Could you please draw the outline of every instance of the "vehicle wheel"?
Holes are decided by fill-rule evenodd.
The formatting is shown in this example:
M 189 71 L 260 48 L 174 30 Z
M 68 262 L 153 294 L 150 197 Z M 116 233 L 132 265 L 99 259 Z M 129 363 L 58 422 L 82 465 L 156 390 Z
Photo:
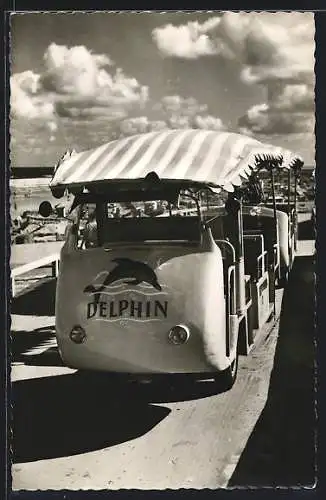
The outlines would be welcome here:
M 236 357 L 228 368 L 222 372 L 220 372 L 214 377 L 215 379 L 215 383 L 226 391 L 230 390 L 233 386 L 235 382 L 237 377 L 238 367 L 238 362 L 239 356 L 237 351 Z
M 229 367 L 226 379 L 226 384 L 228 389 L 231 389 L 235 382 L 237 377 L 238 367 L 238 361 L 239 357 L 237 352 L 235 359 L 234 360 Z
M 278 283 L 278 288 L 285 288 L 288 282 L 289 278 L 289 272 L 288 270 L 285 272 L 281 274 L 283 275 L 279 278 Z
M 267 323 L 268 323 L 275 319 L 275 316 L 274 309 L 273 309 L 267 319 Z

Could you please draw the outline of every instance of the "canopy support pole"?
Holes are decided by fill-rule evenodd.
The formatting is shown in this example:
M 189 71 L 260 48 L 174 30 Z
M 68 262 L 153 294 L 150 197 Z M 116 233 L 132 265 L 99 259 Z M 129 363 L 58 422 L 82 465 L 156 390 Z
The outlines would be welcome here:
M 291 257 L 293 249 L 291 247 L 292 238 L 292 234 L 294 226 L 294 221 L 291 212 L 291 170 L 289 169 L 287 173 L 288 183 L 288 196 L 287 205 L 288 221 L 289 225 L 288 234 L 288 255 Z
M 274 221 L 274 227 L 276 243 L 278 244 L 278 240 L 277 219 L 277 212 L 275 196 L 274 174 L 274 172 L 273 167 L 272 169 L 271 167 L 270 173 L 272 192 L 273 201 Z M 273 311 L 275 317 L 276 315 L 276 297 L 274 292 L 273 303 Z M 274 288 L 275 286 L 275 265 L 274 267 L 273 273 L 274 275 Z M 279 252 L 279 245 L 277 245 L 277 248 Z
M 236 275 L 236 298 L 237 314 L 240 318 L 244 314 L 246 305 L 245 290 L 245 277 L 244 254 L 243 229 L 243 216 L 241 195 L 238 197 L 234 194 L 229 196 L 225 208 L 232 221 L 232 225 L 234 226 L 234 230 L 237 235 L 237 239 L 235 247 L 236 253 L 235 271 Z
M 290 218 L 291 207 L 290 202 L 291 204 L 291 172 L 289 169 L 287 173 L 288 181 L 288 204 L 287 202 L 288 210 L 288 215 Z
M 294 242 L 294 246 L 295 252 L 297 249 L 297 238 L 298 232 L 297 205 L 297 182 L 298 178 L 296 170 L 294 173 L 294 222 L 293 220 L 294 226 L 295 235 Z
M 239 281 L 238 280 L 239 285 L 237 289 L 238 291 L 238 303 L 239 305 L 238 314 L 243 315 L 245 311 L 246 300 L 245 295 L 245 277 L 244 254 L 243 226 L 243 218 L 242 201 L 240 198 L 239 203 L 239 208 L 237 216 L 238 222 L 238 229 L 239 227 L 238 236 L 239 234 L 238 241 L 238 262 L 237 269 Z
M 103 246 L 104 242 L 102 238 L 103 232 L 103 226 L 102 228 L 103 221 L 106 221 L 108 215 L 107 210 L 108 212 L 107 203 L 100 203 L 96 205 L 97 228 L 97 234 L 98 242 L 99 246 Z

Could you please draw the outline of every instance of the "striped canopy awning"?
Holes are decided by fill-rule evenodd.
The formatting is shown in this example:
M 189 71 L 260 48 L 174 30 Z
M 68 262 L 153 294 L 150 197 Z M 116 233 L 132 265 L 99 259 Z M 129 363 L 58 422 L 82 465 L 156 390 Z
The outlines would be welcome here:
M 262 143 L 250 137 L 233 133 L 202 130 L 166 130 L 137 135 L 109 142 L 99 147 L 80 153 L 73 152 L 64 156 L 57 166 L 51 184 L 51 188 L 81 185 L 86 186 L 91 183 L 118 180 L 144 179 L 149 172 L 155 172 L 161 179 L 197 182 L 223 188 L 229 191 L 233 191 L 233 186 L 240 186 L 243 178 L 248 178 L 253 170 L 258 169 L 258 161 L 267 157 L 271 160 L 276 160 L 279 166 L 289 168 L 294 162 L 300 158 L 289 151 L 282 148 Z

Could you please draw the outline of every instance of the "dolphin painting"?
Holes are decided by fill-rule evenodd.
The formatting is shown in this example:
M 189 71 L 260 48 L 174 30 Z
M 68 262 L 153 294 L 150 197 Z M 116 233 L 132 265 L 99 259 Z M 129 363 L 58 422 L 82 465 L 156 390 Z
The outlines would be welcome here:
M 112 260 L 118 265 L 106 276 L 103 284 L 97 287 L 90 285 L 86 286 L 83 293 L 96 293 L 96 297 L 95 301 L 98 302 L 100 294 L 105 288 L 107 286 L 121 279 L 127 278 L 124 283 L 132 285 L 137 285 L 143 282 L 150 284 L 157 290 L 161 291 L 162 289 L 157 279 L 155 272 L 146 264 L 142 262 L 129 259 L 130 258 L 116 258 Z

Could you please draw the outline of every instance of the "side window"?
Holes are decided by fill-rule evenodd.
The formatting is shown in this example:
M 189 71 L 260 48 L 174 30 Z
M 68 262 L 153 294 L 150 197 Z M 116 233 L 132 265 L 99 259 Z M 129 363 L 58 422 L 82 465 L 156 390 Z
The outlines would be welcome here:
M 221 190 L 221 192 L 217 193 L 212 193 L 207 190 L 202 193 L 201 199 L 202 209 L 205 210 L 216 208 L 224 207 L 226 203 L 228 197 L 228 193 L 225 191 Z
M 172 206 L 172 215 L 189 216 L 196 215 L 197 211 L 197 206 L 195 200 L 186 195 L 182 192 L 181 192 L 179 196 L 178 202 L 176 206 Z

